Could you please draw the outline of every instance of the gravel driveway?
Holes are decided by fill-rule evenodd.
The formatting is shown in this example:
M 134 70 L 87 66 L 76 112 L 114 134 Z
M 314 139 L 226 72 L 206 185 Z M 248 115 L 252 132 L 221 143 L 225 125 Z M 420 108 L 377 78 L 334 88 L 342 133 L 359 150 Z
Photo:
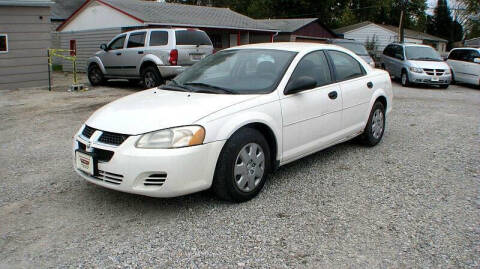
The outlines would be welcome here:
M 113 100 L 136 91 L 120 83 L 114 87 L 94 88 L 84 93 L 50 92 L 39 90 L 0 91 L 0 268 L 9 267 L 43 268 L 48 267 L 178 267 L 186 268 L 221 267 L 330 267 L 462 267 L 479 268 L 480 261 L 480 90 L 452 85 L 448 90 L 403 88 L 395 84 L 395 102 L 383 142 L 374 148 L 366 148 L 351 142 L 342 144 L 287 165 L 272 175 L 261 194 L 254 200 L 241 204 L 232 204 L 216 200 L 207 192 L 171 199 L 157 199 L 116 192 L 86 183 L 72 171 L 71 150 L 72 136 L 94 110 Z

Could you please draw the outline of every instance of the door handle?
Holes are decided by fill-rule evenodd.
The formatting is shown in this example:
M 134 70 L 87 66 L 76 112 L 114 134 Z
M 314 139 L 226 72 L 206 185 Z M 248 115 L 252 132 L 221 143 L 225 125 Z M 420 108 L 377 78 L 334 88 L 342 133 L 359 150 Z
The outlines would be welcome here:
M 122 53 L 118 52 L 115 54 L 118 56 L 122 55 Z
M 367 85 L 367 87 L 371 89 L 372 87 L 373 89 L 373 83 L 372 82 L 368 82 Z
M 330 99 L 336 99 L 338 97 L 338 93 L 335 91 L 333 91 L 328 94 L 328 95 Z
M 144 54 L 144 51 L 139 51 L 136 53 L 140 54 Z

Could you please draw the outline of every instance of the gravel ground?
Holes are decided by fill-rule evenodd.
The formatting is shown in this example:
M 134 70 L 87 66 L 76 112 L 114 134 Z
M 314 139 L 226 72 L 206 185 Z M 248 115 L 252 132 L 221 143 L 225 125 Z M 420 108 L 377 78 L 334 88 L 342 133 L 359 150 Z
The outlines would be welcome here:
M 0 267 L 44 268 L 49 267 L 171 267 L 193 268 L 214 267 L 304 267 L 309 268 L 330 267 L 463 267 L 478 268 L 480 264 L 480 90 L 452 85 L 448 90 L 405 88 L 395 85 L 395 102 L 383 142 L 374 148 L 368 148 L 349 142 L 328 149 L 283 167 L 271 176 L 264 189 L 256 199 L 242 204 L 232 204 L 216 200 L 207 192 L 171 199 L 157 199 L 115 192 L 86 183 L 72 171 L 71 150 L 72 136 L 93 111 L 108 102 L 136 91 L 119 82 L 115 87 L 94 88 L 84 93 L 52 92 L 41 90 L 0 91 Z

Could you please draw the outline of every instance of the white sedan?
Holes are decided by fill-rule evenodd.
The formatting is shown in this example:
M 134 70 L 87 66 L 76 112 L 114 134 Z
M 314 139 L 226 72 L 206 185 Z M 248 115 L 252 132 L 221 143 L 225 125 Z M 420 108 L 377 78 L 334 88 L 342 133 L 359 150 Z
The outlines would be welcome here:
M 357 137 L 368 146 L 373 146 L 380 142 L 384 133 L 386 117 L 392 108 L 392 87 L 389 75 L 384 71 L 372 68 L 359 57 L 347 50 L 333 45 L 298 43 L 269 43 L 242 46 L 221 51 L 202 60 L 166 85 L 136 93 L 117 100 L 99 109 L 88 119 L 75 136 L 73 146 L 75 171 L 88 181 L 110 189 L 155 197 L 173 197 L 210 189 L 222 199 L 238 202 L 246 201 L 256 196 L 265 184 L 267 174 L 281 166 L 331 146 Z

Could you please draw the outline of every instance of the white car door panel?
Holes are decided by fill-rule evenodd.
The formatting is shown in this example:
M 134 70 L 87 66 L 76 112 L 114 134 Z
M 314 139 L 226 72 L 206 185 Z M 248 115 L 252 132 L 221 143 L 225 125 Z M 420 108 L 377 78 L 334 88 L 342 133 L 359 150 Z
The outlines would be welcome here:
M 338 84 L 333 83 L 332 75 L 327 60 L 326 55 L 321 51 L 315 51 L 306 55 L 299 62 L 290 79 L 290 83 L 299 77 L 307 76 L 312 78 L 317 81 L 317 87 L 313 89 L 289 95 L 283 95 L 280 101 L 281 105 L 283 121 L 283 162 L 294 160 L 313 152 L 317 151 L 329 145 L 337 139 L 337 134 L 341 131 L 342 123 L 342 97 L 341 90 Z

